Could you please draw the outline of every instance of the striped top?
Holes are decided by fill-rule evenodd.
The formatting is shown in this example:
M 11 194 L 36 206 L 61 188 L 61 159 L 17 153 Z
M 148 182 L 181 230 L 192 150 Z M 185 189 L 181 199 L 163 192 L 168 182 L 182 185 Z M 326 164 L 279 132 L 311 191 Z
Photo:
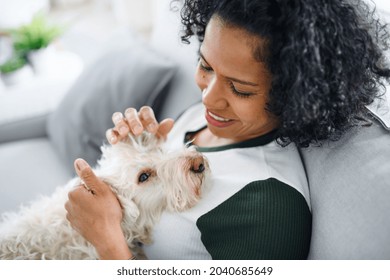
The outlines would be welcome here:
M 282 149 L 274 140 L 274 133 L 272 132 L 263 136 L 236 144 L 209 148 L 198 148 L 209 160 L 212 176 L 212 186 L 206 190 L 197 206 L 182 213 L 172 213 L 164 212 L 160 221 L 153 230 L 153 243 L 144 247 L 146 256 L 151 259 L 306 259 L 309 249 L 311 233 L 311 218 L 308 185 L 302 163 L 296 147 L 291 145 Z M 171 149 L 181 148 L 191 134 L 205 127 L 204 113 L 202 104 L 198 104 L 189 109 L 177 122 L 167 141 L 167 146 Z

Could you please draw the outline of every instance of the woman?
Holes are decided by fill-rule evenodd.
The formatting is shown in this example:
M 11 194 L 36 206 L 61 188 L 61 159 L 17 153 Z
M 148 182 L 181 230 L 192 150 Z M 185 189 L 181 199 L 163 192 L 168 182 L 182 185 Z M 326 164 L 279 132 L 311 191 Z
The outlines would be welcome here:
M 337 140 L 349 127 L 365 122 L 366 106 L 378 96 L 382 78 L 389 78 L 390 72 L 384 62 L 383 47 L 387 46 L 388 35 L 384 26 L 374 19 L 367 6 L 358 0 L 353 5 L 347 1 L 333 0 L 324 1 L 274 0 L 253 1 L 231 0 L 197 1 L 189 0 L 184 3 L 182 16 L 185 29 L 184 40 L 195 34 L 201 42 L 199 63 L 196 74 L 196 81 L 202 93 L 202 102 L 186 111 L 173 127 L 173 120 L 167 119 L 158 124 L 150 108 L 144 107 L 139 111 L 127 109 L 124 116 L 120 113 L 113 114 L 114 128 L 106 133 L 110 143 L 115 144 L 130 132 L 137 135 L 145 129 L 167 139 L 167 145 L 174 150 L 190 140 L 210 159 L 214 185 L 197 206 L 185 213 L 175 214 L 165 213 L 154 231 L 154 243 L 144 247 L 148 258 L 253 259 L 301 259 L 307 257 L 310 241 L 311 216 L 307 182 L 296 146 L 305 147 L 328 139 Z M 85 192 L 81 186 L 69 194 L 69 200 L 66 205 L 69 220 L 74 228 L 95 246 L 101 258 L 132 258 L 120 228 L 121 210 L 118 202 L 107 186 L 97 178 L 82 159 L 75 162 L 79 174 L 90 188 L 94 189 L 95 196 Z

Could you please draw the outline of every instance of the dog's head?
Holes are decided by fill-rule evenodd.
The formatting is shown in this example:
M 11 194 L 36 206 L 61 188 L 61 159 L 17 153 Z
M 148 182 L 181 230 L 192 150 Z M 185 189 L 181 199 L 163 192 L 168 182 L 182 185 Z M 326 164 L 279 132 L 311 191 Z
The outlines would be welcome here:
M 209 165 L 206 158 L 192 147 L 173 152 L 169 152 L 164 149 L 160 140 L 148 133 L 144 133 L 138 137 L 129 137 L 128 141 L 119 143 L 115 145 L 102 147 L 102 158 L 99 163 L 98 175 L 113 187 L 113 191 L 117 194 L 125 213 L 125 219 L 140 222 L 140 219 L 155 221 L 160 215 L 163 210 L 174 211 L 183 211 L 195 205 L 201 196 L 209 173 Z
M 181 150 L 165 154 L 165 155 L 157 167 L 157 176 L 163 185 L 164 191 L 166 194 L 166 209 L 169 211 L 182 211 L 193 207 L 201 197 L 209 177 L 210 169 L 207 159 L 200 153 L 196 151 L 194 147 L 189 147 Z

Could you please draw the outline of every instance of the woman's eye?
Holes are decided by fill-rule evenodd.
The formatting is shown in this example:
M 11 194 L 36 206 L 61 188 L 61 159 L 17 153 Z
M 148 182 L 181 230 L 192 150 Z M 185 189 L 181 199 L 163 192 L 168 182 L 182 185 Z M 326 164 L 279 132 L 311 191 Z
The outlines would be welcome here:
M 141 183 L 142 183 L 148 180 L 150 176 L 150 173 L 142 173 L 139 175 L 138 182 Z
M 199 61 L 199 65 L 201 69 L 202 70 L 208 72 L 212 71 L 212 68 L 203 64 L 202 61 Z
M 253 93 L 247 92 L 243 92 L 239 91 L 234 87 L 233 83 L 230 83 L 230 87 L 233 93 L 239 97 L 246 98 L 251 97 L 249 96 L 253 95 Z

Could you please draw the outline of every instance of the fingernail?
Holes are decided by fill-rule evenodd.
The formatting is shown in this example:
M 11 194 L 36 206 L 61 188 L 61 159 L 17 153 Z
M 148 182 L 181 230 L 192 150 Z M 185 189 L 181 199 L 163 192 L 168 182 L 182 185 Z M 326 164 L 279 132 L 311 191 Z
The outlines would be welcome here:
M 116 123 L 123 119 L 123 115 L 120 113 L 114 113 L 113 118 L 114 123 Z
M 88 166 L 86 162 L 82 159 L 78 159 L 76 163 L 76 165 L 79 171 L 80 171 L 86 167 Z

